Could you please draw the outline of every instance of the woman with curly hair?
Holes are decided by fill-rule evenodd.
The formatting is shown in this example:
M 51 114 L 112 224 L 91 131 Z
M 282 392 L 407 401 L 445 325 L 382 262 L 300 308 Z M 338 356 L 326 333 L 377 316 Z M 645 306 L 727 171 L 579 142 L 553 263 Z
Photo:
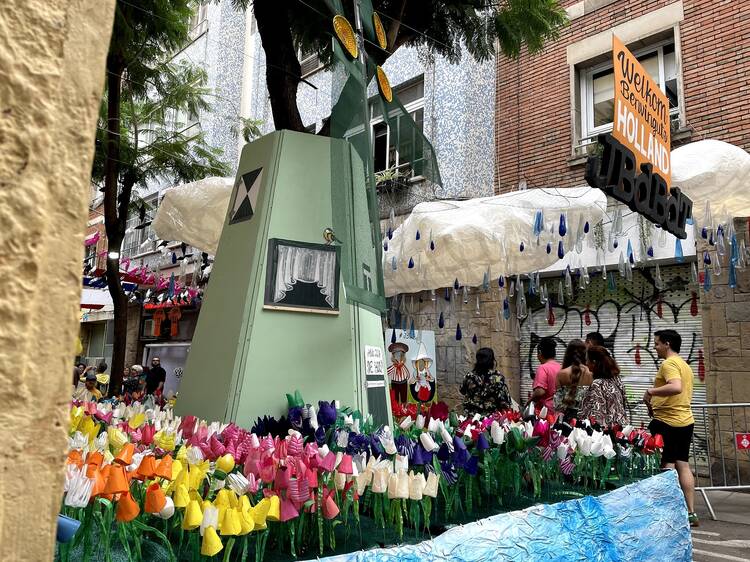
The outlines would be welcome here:
M 616 362 L 605 348 L 598 346 L 591 346 L 587 352 L 587 367 L 591 372 L 593 380 L 581 404 L 580 417 L 584 419 L 591 418 L 603 426 L 609 426 L 613 424 L 624 426 L 628 424 L 627 403 L 625 391 L 619 376 L 620 369 Z

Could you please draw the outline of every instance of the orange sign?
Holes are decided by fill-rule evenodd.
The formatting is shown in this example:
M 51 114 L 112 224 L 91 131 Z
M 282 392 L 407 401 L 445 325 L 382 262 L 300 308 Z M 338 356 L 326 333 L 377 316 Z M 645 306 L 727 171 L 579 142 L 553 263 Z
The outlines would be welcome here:
M 635 57 L 619 39 L 613 34 L 614 93 L 614 112 L 613 137 L 632 150 L 636 158 L 636 174 L 641 173 L 641 163 L 652 163 L 653 171 L 664 179 L 669 187 L 671 182 L 670 147 L 670 119 L 668 98 L 660 88 L 659 83 L 653 79 Z

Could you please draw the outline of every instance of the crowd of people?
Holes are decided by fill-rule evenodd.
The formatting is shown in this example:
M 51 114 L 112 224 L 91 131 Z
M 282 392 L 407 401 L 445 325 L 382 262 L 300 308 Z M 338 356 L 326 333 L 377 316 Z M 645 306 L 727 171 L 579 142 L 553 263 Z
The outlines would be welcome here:
M 589 420 L 605 427 L 617 426 L 624 427 L 630 423 L 629 411 L 637 404 L 629 404 L 625 389 L 620 377 L 620 368 L 599 332 L 590 332 L 584 340 L 574 339 L 567 344 L 561 365 L 557 360 L 557 341 L 551 337 L 541 338 L 537 345 L 538 368 L 534 374 L 533 389 L 526 406 L 533 404 L 538 411 L 545 407 L 547 412 L 564 420 Z M 659 358 L 663 360 L 655 376 L 654 385 L 646 390 L 642 398 L 652 419 L 648 430 L 663 437 L 662 467 L 666 469 L 676 468 L 688 508 L 690 524 L 697 527 L 698 519 L 694 511 L 694 477 L 689 465 L 689 453 L 694 424 L 691 406 L 693 387 L 693 373 L 689 365 L 680 357 L 681 337 L 675 330 L 668 329 L 654 332 L 654 348 Z M 496 370 L 496 363 L 493 351 L 487 347 L 477 350 L 475 367 L 464 378 L 460 391 L 464 398 L 464 408 L 467 414 L 487 414 L 513 406 L 504 376 Z
M 145 368 L 141 365 L 135 365 L 124 368 L 121 387 L 117 390 L 109 388 L 109 377 L 106 373 L 108 366 L 103 362 L 96 365 L 77 364 L 73 370 L 73 384 L 72 399 L 78 401 L 97 401 L 108 395 L 113 396 L 127 403 L 144 400 L 149 394 L 158 397 L 162 397 L 166 375 L 166 370 L 161 366 L 160 357 L 153 357 L 150 366 Z

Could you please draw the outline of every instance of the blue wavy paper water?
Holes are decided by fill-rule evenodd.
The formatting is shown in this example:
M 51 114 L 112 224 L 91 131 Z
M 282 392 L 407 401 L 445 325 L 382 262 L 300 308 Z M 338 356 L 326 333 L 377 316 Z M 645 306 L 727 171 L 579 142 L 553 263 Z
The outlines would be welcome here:
M 364 562 L 471 561 L 490 560 L 494 561 L 565 562 L 581 561 L 612 562 L 659 560 L 674 562 L 692 561 L 692 545 L 685 504 L 675 471 L 670 471 L 624 487 L 598 497 L 588 497 L 551 505 L 539 505 L 525 510 L 502 514 L 451 529 L 433 540 L 394 548 L 363 551 L 320 559 L 326 562 Z

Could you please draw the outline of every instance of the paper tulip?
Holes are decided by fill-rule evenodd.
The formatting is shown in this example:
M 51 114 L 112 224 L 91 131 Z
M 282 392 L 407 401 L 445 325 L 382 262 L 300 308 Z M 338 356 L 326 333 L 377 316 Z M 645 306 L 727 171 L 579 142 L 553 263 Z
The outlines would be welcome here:
M 365 491 L 367 486 L 372 482 L 373 472 L 368 470 L 359 474 L 356 478 L 357 494 L 361 497 Z
M 153 514 L 160 512 L 164 507 L 166 502 L 166 498 L 163 490 L 158 483 L 154 483 L 147 487 L 144 505 L 144 512 Z
M 163 478 L 170 481 L 174 479 L 173 464 L 174 464 L 171 455 L 165 455 L 158 463 L 155 468 L 154 475 L 158 477 Z
M 352 455 L 344 454 L 337 468 L 338 472 L 342 474 L 349 475 L 353 475 Z
M 189 500 L 189 502 L 185 510 L 185 514 L 183 519 L 182 526 L 183 530 L 193 530 L 200 527 L 203 517 L 203 513 L 200 504 L 195 499 Z
M 117 494 L 124 493 L 129 491 L 129 485 L 124 466 L 118 465 L 112 465 L 107 480 L 103 493 L 106 494 Z
M 332 494 L 324 500 L 322 505 L 323 511 L 323 516 L 327 519 L 334 519 L 338 515 L 340 511 L 338 507 Z
M 389 471 L 384 469 L 380 469 L 375 471 L 373 475 L 372 486 L 372 491 L 376 493 L 383 493 L 388 490 L 389 478 Z
M 266 522 L 269 511 L 270 511 L 271 503 L 269 498 L 263 498 L 251 511 L 251 513 L 256 529 L 262 530 L 267 527 Z
M 347 476 L 337 471 L 334 474 L 334 484 L 335 488 L 339 491 L 343 491 L 345 487 L 346 483 Z
M 437 475 L 432 471 L 428 476 L 426 484 L 423 493 L 426 496 L 433 497 L 433 498 L 437 497 L 438 491 L 438 487 L 439 479 Z
M 131 464 L 135 450 L 135 445 L 132 443 L 126 443 L 120 450 L 113 461 L 123 466 L 127 466 Z
M 139 507 L 129 492 L 122 494 L 117 502 L 116 513 L 116 520 L 122 522 L 127 522 L 131 521 L 137 517 L 140 511 Z
M 156 463 L 153 455 L 145 455 L 142 459 L 140 463 L 136 472 L 136 477 L 143 480 L 148 479 L 154 478 L 156 466 Z
M 435 442 L 429 432 L 425 432 L 420 435 L 420 441 L 425 450 L 429 452 L 433 452 L 439 449 L 439 446 Z
M 145 423 L 146 419 L 145 413 L 138 413 L 131 417 L 128 423 L 129 427 L 134 430 L 140 427 Z
M 285 522 L 298 517 L 299 514 L 293 503 L 290 499 L 285 499 L 281 501 L 280 510 L 280 521 Z
M 229 508 L 224 511 L 222 519 L 221 530 L 221 535 L 230 536 L 237 535 L 241 532 L 242 528 L 240 519 L 240 515 L 237 509 Z
M 218 529 L 219 525 L 219 509 L 208 501 L 204 501 L 202 506 L 203 510 L 203 516 L 199 527 L 201 535 L 205 535 L 206 530 L 210 528 Z
M 568 447 L 567 445 L 563 443 L 558 446 L 556 450 L 557 459 L 562 460 L 566 458 L 568 454 Z
M 216 460 L 216 468 L 228 474 L 234 469 L 235 465 L 235 461 L 234 457 L 230 454 L 225 454 Z
M 405 431 L 407 430 L 413 425 L 414 421 L 412 418 L 407 416 L 403 419 L 399 425 L 400 428 Z
M 416 419 L 416 423 L 415 424 L 416 428 L 420 430 L 424 428 L 425 421 L 425 417 L 421 414 L 419 414 Z
M 335 464 L 336 458 L 336 454 L 331 451 L 329 451 L 320 463 L 320 468 L 325 471 L 329 472 L 333 471 Z
M 190 500 L 187 487 L 184 485 L 179 485 L 175 490 L 173 497 L 174 505 L 179 508 L 185 508 L 188 504 Z
M 423 474 L 414 475 L 411 473 L 409 480 L 409 499 L 414 500 L 422 500 L 423 496 L 423 492 L 426 486 L 426 481 Z
M 206 556 L 213 556 L 220 552 L 223 549 L 223 545 L 216 531 L 215 527 L 211 526 L 207 527 L 203 535 L 203 539 L 201 547 L 201 555 Z
M 269 498 L 270 504 L 269 509 L 266 518 L 270 521 L 280 521 L 280 498 L 277 496 L 272 496 Z
M 103 454 L 98 451 L 94 451 L 89 453 L 86 459 L 86 464 L 91 465 L 98 467 L 102 465 L 104 458 Z M 106 435 L 107 434 L 101 434 Z
M 164 506 L 157 515 L 160 518 L 165 520 L 171 518 L 174 514 L 175 509 L 175 505 L 171 497 L 166 497 L 165 505 Z
M 279 490 L 284 490 L 288 488 L 289 484 L 290 474 L 290 470 L 286 467 L 279 467 L 276 471 L 274 483 L 274 489 Z

